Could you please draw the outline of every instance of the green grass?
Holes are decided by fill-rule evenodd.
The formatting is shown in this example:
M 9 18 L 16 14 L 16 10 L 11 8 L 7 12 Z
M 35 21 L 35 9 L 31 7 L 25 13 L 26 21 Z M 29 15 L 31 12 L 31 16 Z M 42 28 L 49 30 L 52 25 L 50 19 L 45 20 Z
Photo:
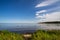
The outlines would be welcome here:
M 32 34 L 32 36 L 30 40 L 60 40 L 60 30 L 39 30 L 35 32 Z M 23 34 L 19 34 L 10 32 L 5 30 L 6 31 L 0 31 L 0 40 L 26 40 L 23 38 Z
M 60 40 L 60 30 L 46 30 L 48 31 L 43 30 L 40 30 L 36 31 L 36 32 L 32 34 L 32 40 Z
M 6 31 L 0 31 L 0 40 L 24 40 L 22 34 L 18 34 L 9 32 L 5 30 Z

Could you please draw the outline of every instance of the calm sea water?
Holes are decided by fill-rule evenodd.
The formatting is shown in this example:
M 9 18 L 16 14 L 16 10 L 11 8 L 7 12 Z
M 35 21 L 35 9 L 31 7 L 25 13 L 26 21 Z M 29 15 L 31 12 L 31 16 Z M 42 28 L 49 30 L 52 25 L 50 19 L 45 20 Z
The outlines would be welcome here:
M 35 32 L 37 30 L 46 29 L 44 30 L 48 29 L 50 30 L 53 29 L 57 29 L 55 30 L 60 29 L 60 24 L 40 24 L 28 23 L 0 23 L 0 30 L 7 30 L 18 33 L 27 33 L 25 32 L 31 33 Z

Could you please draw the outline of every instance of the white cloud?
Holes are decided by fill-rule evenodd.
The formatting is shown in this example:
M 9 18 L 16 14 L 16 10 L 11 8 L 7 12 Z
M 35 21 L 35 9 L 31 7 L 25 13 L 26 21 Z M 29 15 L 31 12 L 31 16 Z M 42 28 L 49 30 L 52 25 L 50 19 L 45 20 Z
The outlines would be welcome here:
M 43 2 L 38 4 L 35 6 L 36 8 L 39 7 L 47 6 L 52 4 L 60 0 L 47 0 L 43 1 Z
M 60 21 L 60 12 L 51 12 L 53 13 L 46 14 L 42 16 L 41 15 L 37 16 L 35 17 L 39 19 L 40 19 L 39 22 L 43 22 L 50 21 Z
M 45 10 L 40 10 L 42 11 L 38 11 L 35 13 L 39 14 L 47 11 Z
M 52 13 L 41 16 L 42 19 L 40 19 L 41 22 L 52 21 L 60 21 L 60 12 L 52 12 Z M 39 16 L 39 18 L 40 18 L 40 17 Z M 43 19 L 44 18 L 46 19 Z
M 45 21 L 60 21 L 60 12 L 52 12 L 54 13 L 46 14 L 45 17 Z
M 42 16 L 38 16 L 40 15 L 36 16 L 36 18 L 42 18 Z
M 36 15 L 36 18 L 38 18 L 39 22 L 50 21 L 60 21 L 60 6 L 56 6 L 56 8 L 54 5 L 54 8 L 42 10 L 41 11 L 37 11 L 35 15 Z M 58 2 L 59 1 L 60 1 L 60 0 L 44 0 L 46 1 L 44 1 L 40 3 L 35 6 L 36 8 L 41 7 L 47 6 L 50 5 L 51 6 L 53 4 Z M 58 5 L 58 4 L 57 3 L 57 5 Z M 46 14 L 45 15 L 45 13 L 46 13 Z M 42 15 L 41 16 L 41 14 L 42 14 Z
M 37 13 L 34 15 L 38 16 L 40 14 Z
M 37 11 L 36 14 L 36 18 L 41 18 L 43 17 L 39 15 L 48 11 L 46 10 L 40 10 L 42 11 Z
M 38 22 L 50 21 L 60 21 L 60 6 L 46 10 L 37 11 L 36 14 L 36 18 L 40 21 Z M 46 13 L 46 14 L 45 15 L 45 13 Z M 43 15 L 40 15 L 41 14 Z

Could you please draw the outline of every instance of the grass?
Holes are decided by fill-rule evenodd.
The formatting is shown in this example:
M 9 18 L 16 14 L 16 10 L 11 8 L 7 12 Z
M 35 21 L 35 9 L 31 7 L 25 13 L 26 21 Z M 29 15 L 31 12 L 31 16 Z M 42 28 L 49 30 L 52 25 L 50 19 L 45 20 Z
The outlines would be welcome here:
M 40 30 L 36 31 L 36 32 L 32 34 L 32 40 L 60 40 L 60 30 Z
M 60 30 L 39 30 L 35 32 L 32 34 L 32 36 L 30 40 L 60 40 Z M 14 33 L 4 30 L 5 31 L 0 31 L 0 40 L 26 40 L 23 38 L 23 34 L 20 34 Z
M 0 31 L 0 40 L 24 40 L 22 34 L 18 34 L 9 32 L 5 30 L 4 31 Z

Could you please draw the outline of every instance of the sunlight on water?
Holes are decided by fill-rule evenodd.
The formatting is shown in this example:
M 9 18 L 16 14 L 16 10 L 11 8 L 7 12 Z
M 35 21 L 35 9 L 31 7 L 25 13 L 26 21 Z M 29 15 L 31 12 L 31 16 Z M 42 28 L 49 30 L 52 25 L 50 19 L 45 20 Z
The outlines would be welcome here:
M 60 24 L 39 24 L 27 23 L 29 24 L 25 23 L 0 23 L 0 30 L 8 29 L 9 31 L 9 29 L 18 30 L 16 29 L 23 30 L 33 30 L 46 29 L 60 29 Z
M 37 24 L 39 25 L 41 29 L 57 29 L 55 30 L 60 29 L 60 24 Z

